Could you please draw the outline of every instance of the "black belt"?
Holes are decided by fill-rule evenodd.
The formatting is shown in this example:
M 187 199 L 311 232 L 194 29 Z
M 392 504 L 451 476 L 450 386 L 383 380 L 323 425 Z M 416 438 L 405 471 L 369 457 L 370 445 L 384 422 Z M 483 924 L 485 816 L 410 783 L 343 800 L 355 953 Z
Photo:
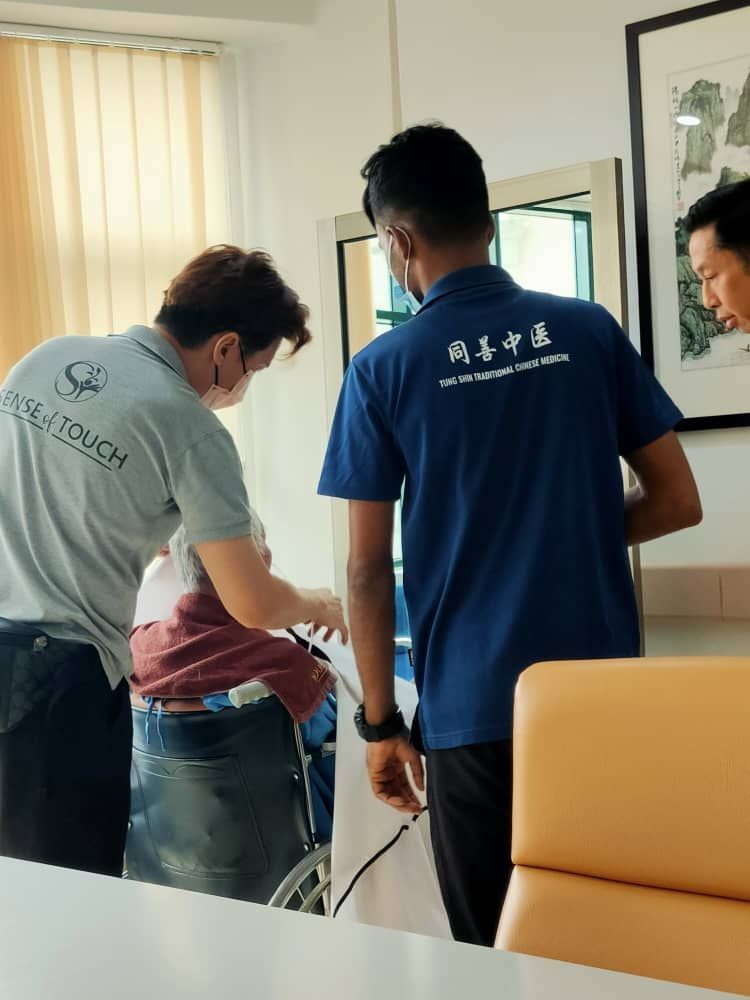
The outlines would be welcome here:
M 48 647 L 51 638 L 40 630 L 24 623 L 19 623 L 0 617 L 0 644 L 9 644 L 23 646 L 29 645 L 34 653 L 41 652 Z
M 49 649 L 66 650 L 71 652 L 80 651 L 90 645 L 89 643 L 73 640 L 53 638 L 35 626 L 10 620 L 0 616 L 0 644 L 11 644 L 24 648 L 29 647 L 33 653 L 41 653 Z

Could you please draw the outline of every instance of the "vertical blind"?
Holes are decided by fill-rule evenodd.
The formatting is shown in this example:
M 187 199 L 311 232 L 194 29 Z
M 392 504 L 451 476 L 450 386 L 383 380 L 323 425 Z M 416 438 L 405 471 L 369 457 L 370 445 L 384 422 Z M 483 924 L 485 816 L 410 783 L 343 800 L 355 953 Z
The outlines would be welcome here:
M 47 338 L 63 334 L 105 334 L 153 319 L 168 282 L 189 258 L 211 244 L 227 241 L 229 232 L 224 163 L 224 143 L 218 59 L 214 56 L 0 37 L 0 381 L 19 358 Z

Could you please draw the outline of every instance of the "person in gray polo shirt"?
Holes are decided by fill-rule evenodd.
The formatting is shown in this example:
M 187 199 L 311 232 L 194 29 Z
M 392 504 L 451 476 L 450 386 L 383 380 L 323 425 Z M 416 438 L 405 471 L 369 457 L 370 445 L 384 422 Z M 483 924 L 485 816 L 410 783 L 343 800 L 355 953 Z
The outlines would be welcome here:
M 0 854 L 112 875 L 121 874 L 128 818 L 131 729 L 127 682 L 131 667 L 128 639 L 143 571 L 182 522 L 229 613 L 247 627 L 280 628 L 307 621 L 347 638 L 341 603 L 329 590 L 301 590 L 270 574 L 253 541 L 251 515 L 240 461 L 231 437 L 212 410 L 239 402 L 253 373 L 268 366 L 284 339 L 297 351 L 309 340 L 306 308 L 281 278 L 268 254 L 221 246 L 209 249 L 187 265 L 171 283 L 153 327 L 137 326 L 109 338 L 66 336 L 46 342 L 19 361 L 0 387 L 0 750 Z

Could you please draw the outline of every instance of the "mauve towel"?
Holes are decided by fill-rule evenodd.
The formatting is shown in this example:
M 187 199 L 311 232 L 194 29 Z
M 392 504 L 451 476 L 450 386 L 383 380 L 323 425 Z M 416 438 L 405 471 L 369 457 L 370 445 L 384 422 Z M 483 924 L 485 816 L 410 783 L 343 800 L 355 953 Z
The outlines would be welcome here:
M 272 635 L 264 630 L 244 627 L 229 615 L 219 599 L 203 594 L 185 594 L 179 600 L 170 619 L 141 625 L 132 632 L 130 642 L 135 669 L 130 679 L 131 690 L 143 697 L 170 698 L 189 698 L 224 692 L 246 681 L 259 680 L 277 695 L 296 722 L 305 722 L 316 712 L 335 685 L 335 676 L 325 665 L 293 641 Z

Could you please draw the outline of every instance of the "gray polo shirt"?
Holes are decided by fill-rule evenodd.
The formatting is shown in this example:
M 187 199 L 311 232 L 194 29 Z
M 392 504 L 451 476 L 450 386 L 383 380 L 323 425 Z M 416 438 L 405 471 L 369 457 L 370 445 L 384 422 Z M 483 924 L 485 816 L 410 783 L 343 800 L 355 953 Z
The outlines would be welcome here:
M 239 458 L 231 436 L 187 382 L 179 356 L 164 338 L 148 327 L 133 327 L 122 335 L 106 337 L 61 337 L 42 344 L 13 368 L 0 389 L 0 617 L 36 625 L 54 637 L 91 642 L 98 650 L 112 687 L 132 672 L 128 639 L 143 571 L 181 522 L 185 523 L 188 540 L 194 543 L 250 535 L 251 517 Z

